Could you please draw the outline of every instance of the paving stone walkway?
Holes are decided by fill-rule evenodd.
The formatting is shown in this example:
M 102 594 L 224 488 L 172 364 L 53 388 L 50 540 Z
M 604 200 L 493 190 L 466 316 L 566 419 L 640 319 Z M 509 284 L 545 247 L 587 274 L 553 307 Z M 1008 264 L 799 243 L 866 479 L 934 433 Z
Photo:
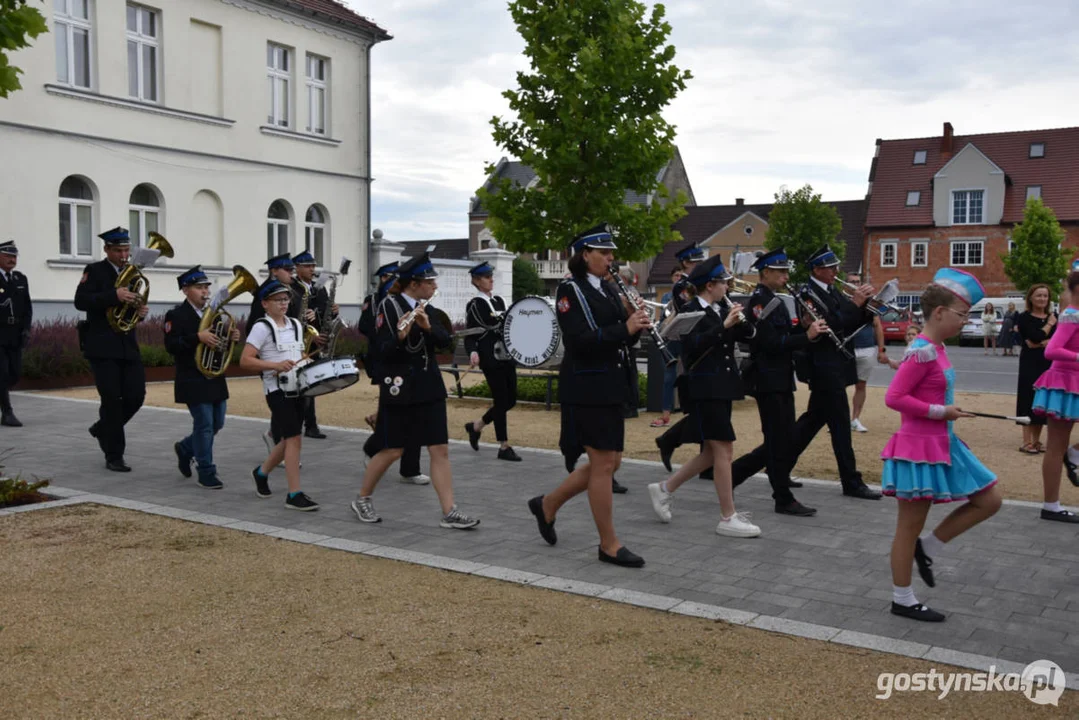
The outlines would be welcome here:
M 649 606 L 973 667 L 988 666 L 989 658 L 1013 669 L 1037 659 L 1051 659 L 1067 671 L 1073 687 L 1079 667 L 1079 555 L 1075 526 L 1039 521 L 1037 505 L 1009 501 L 996 517 L 950 544 L 935 565 L 937 588 L 914 585 L 920 600 L 949 615 L 943 624 L 922 624 L 889 615 L 891 588 L 888 555 L 894 523 L 894 500 L 873 502 L 843 498 L 836 483 L 810 480 L 796 496 L 820 511 L 813 519 L 774 515 L 767 481 L 754 479 L 738 490 L 738 509 L 751 512 L 765 534 L 759 539 L 735 540 L 714 534 L 719 508 L 711 483 L 691 480 L 676 495 L 672 524 L 656 522 L 644 487 L 665 474 L 657 463 L 627 460 L 616 476 L 631 492 L 615 498 L 616 526 L 623 542 L 648 561 L 643 570 L 622 569 L 597 562 L 595 532 L 584 496 L 564 507 L 558 518 L 559 545 L 550 548 L 539 537 L 525 501 L 554 487 L 566 475 L 560 454 L 517 447 L 525 462 L 514 464 L 496 460 L 494 444 L 473 452 L 466 443 L 450 442 L 457 501 L 463 510 L 482 519 L 481 527 L 471 532 L 440 529 L 438 503 L 433 488 L 395 483 L 396 467 L 382 480 L 374 499 L 384 521 L 376 526 L 358 523 L 348 506 L 358 487 L 363 431 L 326 428 L 328 440 L 304 440 L 303 488 L 323 506 L 317 513 L 298 513 L 284 508 L 284 470 L 272 474 L 273 499 L 261 500 L 255 494 L 249 470 L 263 459 L 265 420 L 230 417 L 216 441 L 215 458 L 226 489 L 210 493 L 178 474 L 171 445 L 191 428 L 186 411 L 144 407 L 129 426 L 127 461 L 135 470 L 129 474 L 109 473 L 88 427 L 96 419 L 97 403 L 18 393 L 14 403 L 25 428 L 0 428 L 0 448 L 17 447 L 4 471 L 47 477 L 70 494 L 93 493 L 128 501 L 129 506 L 205 521 L 246 530 Z M 947 512 L 946 506 L 933 509 L 930 524 Z

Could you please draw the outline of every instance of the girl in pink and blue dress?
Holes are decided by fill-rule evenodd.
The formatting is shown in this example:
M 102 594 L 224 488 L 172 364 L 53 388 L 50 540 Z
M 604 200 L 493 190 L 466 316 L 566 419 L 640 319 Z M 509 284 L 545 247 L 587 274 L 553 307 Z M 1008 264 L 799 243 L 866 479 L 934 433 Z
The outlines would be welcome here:
M 1049 429 L 1047 449 L 1043 461 L 1043 500 L 1042 519 L 1079 524 L 1079 515 L 1060 506 L 1061 468 L 1067 451 L 1073 464 L 1079 454 L 1069 447 L 1073 424 L 1079 419 L 1079 272 L 1073 264 L 1073 270 L 1066 279 L 1071 302 L 1059 316 L 1056 331 L 1045 350 L 1045 359 L 1051 361 L 1051 365 L 1034 384 L 1034 396 L 1032 412 L 1047 416 Z
M 901 426 L 881 453 L 883 460 L 882 492 L 899 499 L 896 532 L 891 551 L 893 583 L 892 613 L 920 621 L 939 622 L 946 617 L 918 601 L 912 589 L 912 567 L 916 562 L 920 576 L 929 587 L 934 587 L 933 560 L 952 539 L 995 514 L 1001 506 L 1001 495 L 994 476 L 952 432 L 955 419 L 972 416 L 954 405 L 955 372 L 948 359 L 943 341 L 958 334 L 966 321 L 971 306 L 984 297 L 984 290 L 977 278 L 961 270 L 946 268 L 939 270 L 920 299 L 926 323 L 921 334 L 911 343 L 886 393 L 886 405 L 901 413 Z M 932 503 L 962 502 L 933 531 L 922 533 Z

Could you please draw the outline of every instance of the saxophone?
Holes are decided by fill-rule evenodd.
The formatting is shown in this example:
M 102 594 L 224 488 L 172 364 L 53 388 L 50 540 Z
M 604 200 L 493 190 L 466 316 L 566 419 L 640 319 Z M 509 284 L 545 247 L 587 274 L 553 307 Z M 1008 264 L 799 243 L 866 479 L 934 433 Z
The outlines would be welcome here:
M 319 335 L 318 330 L 307 321 L 306 316 L 310 299 L 312 293 L 304 283 L 297 279 L 303 289 L 303 295 L 299 311 L 299 319 L 301 323 L 302 329 L 304 349 L 304 354 L 311 354 L 314 348 L 314 341 Z
M 327 338 L 323 351 L 327 357 L 335 357 L 335 349 L 339 334 L 344 329 L 345 325 L 344 321 L 338 316 L 333 315 L 333 309 L 335 302 L 338 281 L 335 277 L 332 288 L 329 293 L 327 307 L 321 325 L 321 334 Z

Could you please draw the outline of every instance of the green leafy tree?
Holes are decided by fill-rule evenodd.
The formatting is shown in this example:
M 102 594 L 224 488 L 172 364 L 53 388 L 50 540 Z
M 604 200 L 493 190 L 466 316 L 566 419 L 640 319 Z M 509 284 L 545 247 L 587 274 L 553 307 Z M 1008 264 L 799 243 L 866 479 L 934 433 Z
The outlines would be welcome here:
M 529 295 L 543 295 L 545 291 L 545 286 L 534 264 L 528 260 L 518 257 L 513 260 L 512 274 L 513 284 L 513 302 Z
M 7 98 L 11 92 L 22 88 L 17 76 L 23 72 L 20 68 L 9 63 L 8 53 L 30 46 L 30 40 L 48 31 L 47 22 L 38 9 L 27 4 L 25 0 L 0 0 L 0 98 Z
M 806 260 L 823 245 L 827 243 L 842 261 L 845 254 L 845 245 L 836 241 L 842 229 L 842 222 L 836 208 L 821 201 L 821 195 L 814 193 L 812 187 L 808 184 L 793 192 L 784 186 L 775 196 L 775 203 L 769 216 L 765 242 L 765 247 L 770 250 L 782 247 L 795 266 L 791 274 L 792 282 L 804 282 L 809 276 Z
M 660 114 L 692 75 L 673 65 L 675 48 L 666 43 L 671 27 L 664 19 L 665 7 L 657 3 L 648 16 L 644 4 L 635 0 L 512 0 L 508 7 L 524 43 L 531 70 L 517 73 L 518 89 L 504 92 L 516 119 L 492 118 L 495 143 L 536 171 L 539 180 L 531 187 L 515 186 L 507 179 L 479 196 L 489 211 L 488 227 L 506 248 L 517 252 L 564 248 L 571 236 L 600 222 L 609 222 L 618 234 L 619 257 L 637 260 L 657 254 L 666 242 L 680 237 L 670 227 L 683 214 L 684 194 L 671 198 L 656 177 L 673 155 L 675 129 Z M 648 206 L 626 206 L 624 198 L 627 189 L 660 198 Z M 494 172 L 494 165 L 486 166 L 488 177 Z
M 1025 292 L 1032 284 L 1043 283 L 1049 285 L 1053 297 L 1057 298 L 1062 288 L 1062 280 L 1068 272 L 1073 249 L 1061 247 L 1066 235 L 1056 218 L 1055 213 L 1038 198 L 1027 200 L 1023 221 L 1013 229 L 1011 236 L 1016 245 L 1011 252 L 1001 254 L 1005 272 L 1018 290 Z

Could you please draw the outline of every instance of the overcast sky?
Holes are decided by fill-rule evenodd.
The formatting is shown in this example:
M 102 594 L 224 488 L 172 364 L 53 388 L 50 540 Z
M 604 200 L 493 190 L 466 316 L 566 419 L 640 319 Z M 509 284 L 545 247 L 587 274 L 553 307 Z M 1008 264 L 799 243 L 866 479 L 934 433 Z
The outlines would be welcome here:
M 839 0 L 672 0 L 666 4 L 678 66 L 692 71 L 694 78 L 668 109 L 698 205 L 732 204 L 737 196 L 750 203 L 771 201 L 779 186 L 798 187 L 808 182 L 829 201 L 863 198 L 876 138 L 940 136 L 943 121 L 951 121 L 957 134 L 1079 126 L 1076 76 L 1079 48 L 1073 37 L 1079 14 L 1068 0 L 1019 3 L 1000 0 L 896 0 L 886 3 Z M 484 180 L 483 166 L 505 154 L 491 140 L 490 117 L 509 112 L 500 92 L 515 85 L 515 73 L 528 67 L 505 0 L 344 0 L 395 37 L 374 47 L 372 67 L 373 153 L 372 225 L 396 240 L 466 237 L 468 200 Z

